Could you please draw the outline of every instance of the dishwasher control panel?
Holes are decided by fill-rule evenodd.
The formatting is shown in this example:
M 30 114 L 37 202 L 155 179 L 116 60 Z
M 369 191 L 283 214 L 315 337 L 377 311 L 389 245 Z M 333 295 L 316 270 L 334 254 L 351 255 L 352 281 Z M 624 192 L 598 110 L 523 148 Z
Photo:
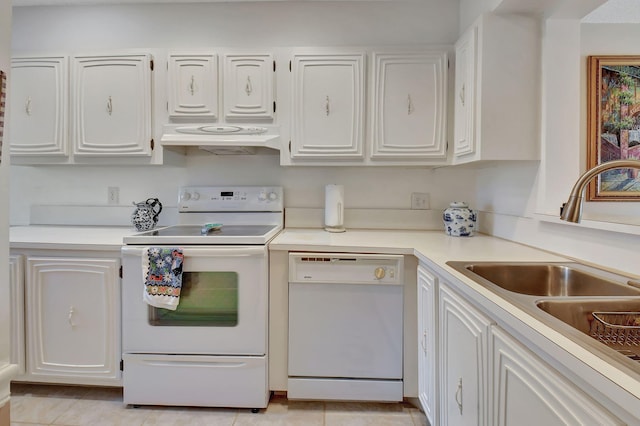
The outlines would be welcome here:
M 403 285 L 404 257 L 399 255 L 358 254 L 348 253 L 289 253 L 289 282 L 304 283 L 304 282 L 315 283 L 374 284 L 394 284 Z

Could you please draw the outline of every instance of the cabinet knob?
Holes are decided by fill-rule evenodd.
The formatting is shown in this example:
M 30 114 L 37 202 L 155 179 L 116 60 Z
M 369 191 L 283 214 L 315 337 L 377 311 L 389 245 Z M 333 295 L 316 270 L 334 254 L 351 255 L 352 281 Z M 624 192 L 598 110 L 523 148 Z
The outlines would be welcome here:
M 31 108 L 32 101 L 30 96 L 29 96 L 26 101 L 25 106 L 25 111 L 28 116 L 31 116 L 32 110 L 32 106 Z
M 460 378 L 459 381 L 455 396 L 455 399 L 459 409 L 461 416 L 463 412 L 462 389 L 463 391 L 462 382 L 462 378 Z
M 461 104 L 463 107 L 465 104 L 465 85 L 463 84 L 459 93 L 459 96 Z
M 112 97 L 110 96 L 109 95 L 107 102 L 107 111 L 109 115 L 112 115 L 113 109 Z
M 329 116 L 330 114 L 330 100 L 329 96 L 326 96 L 325 107 L 326 116 Z
M 68 314 L 68 322 L 69 324 L 72 328 L 76 326 L 76 325 L 73 321 L 73 317 L 75 312 L 73 306 L 70 306 L 70 308 Z
M 252 85 L 250 77 L 251 76 L 247 76 L 247 81 L 245 87 L 245 91 L 248 97 L 249 96 L 250 96 L 252 92 Z
M 195 83 L 195 78 L 192 74 L 188 90 L 192 96 L 194 95 L 196 90 Z

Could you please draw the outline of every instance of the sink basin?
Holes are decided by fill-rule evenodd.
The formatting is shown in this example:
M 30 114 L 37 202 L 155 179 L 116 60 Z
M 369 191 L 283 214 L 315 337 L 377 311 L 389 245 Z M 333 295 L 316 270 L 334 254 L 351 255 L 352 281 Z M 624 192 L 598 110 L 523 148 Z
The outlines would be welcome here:
M 469 277 L 481 283 L 477 278 L 481 278 L 496 286 L 508 291 L 526 295 L 554 297 L 559 296 L 640 296 L 640 289 L 627 285 L 624 281 L 618 282 L 585 271 L 572 264 L 546 263 L 497 263 L 481 262 L 477 263 L 461 262 L 448 262 L 448 264 Z
M 634 360 L 640 360 L 640 346 L 638 345 L 640 337 L 640 299 L 583 299 L 577 300 L 563 299 L 540 301 L 536 304 L 538 308 L 548 313 L 566 324 Z
M 537 307 L 576 329 L 586 334 L 590 334 L 594 321 L 593 312 L 640 312 L 640 299 L 581 299 L 577 300 L 567 299 L 557 299 L 555 300 L 545 300 L 537 302 Z

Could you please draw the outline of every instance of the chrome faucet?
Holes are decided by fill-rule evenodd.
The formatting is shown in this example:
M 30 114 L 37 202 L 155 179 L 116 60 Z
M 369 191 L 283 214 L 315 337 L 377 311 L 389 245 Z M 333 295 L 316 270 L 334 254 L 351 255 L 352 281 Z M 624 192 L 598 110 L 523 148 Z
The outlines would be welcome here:
M 628 160 L 615 160 L 600 164 L 586 171 L 578 180 L 575 184 L 567 201 L 563 206 L 561 216 L 562 220 L 575 223 L 579 223 L 581 218 L 585 189 L 590 180 L 601 173 L 612 169 L 625 168 L 629 168 L 640 169 L 640 160 L 626 159 Z

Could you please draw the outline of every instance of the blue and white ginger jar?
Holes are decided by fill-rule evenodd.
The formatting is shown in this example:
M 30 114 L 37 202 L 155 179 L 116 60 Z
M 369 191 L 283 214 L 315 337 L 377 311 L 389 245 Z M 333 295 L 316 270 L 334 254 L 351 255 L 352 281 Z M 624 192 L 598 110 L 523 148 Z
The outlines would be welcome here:
M 464 202 L 451 202 L 449 208 L 446 209 L 443 214 L 443 219 L 447 235 L 456 236 L 473 236 L 475 232 L 476 226 L 477 215 L 475 211 L 468 208 L 468 204 Z

